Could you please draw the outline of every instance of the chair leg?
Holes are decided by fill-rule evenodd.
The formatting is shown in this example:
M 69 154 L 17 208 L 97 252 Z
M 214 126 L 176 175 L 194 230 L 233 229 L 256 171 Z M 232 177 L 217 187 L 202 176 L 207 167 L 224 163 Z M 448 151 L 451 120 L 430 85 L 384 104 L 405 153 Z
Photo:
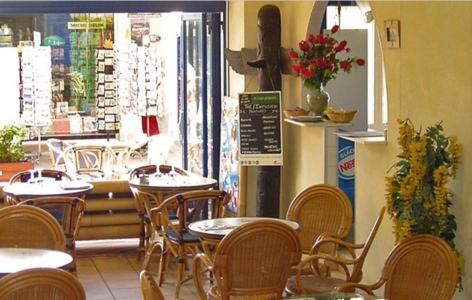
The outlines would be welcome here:
M 149 265 L 151 258 L 154 253 L 154 252 L 156 249 L 160 249 L 161 258 L 162 256 L 164 251 L 162 245 L 159 243 L 158 242 L 150 244 L 146 250 L 145 257 L 144 256 L 143 267 L 142 265 L 143 270 L 148 270 Z M 160 270 L 160 265 L 159 268 Z
M 140 219 L 140 231 L 139 235 L 138 254 L 138 260 L 141 260 L 142 255 L 145 251 L 145 229 L 144 220 L 141 216 Z
M 181 284 L 183 280 L 184 275 L 185 263 L 185 254 L 184 247 L 182 246 L 180 246 L 178 250 L 179 252 L 178 259 L 177 257 L 178 263 L 178 267 L 176 284 L 175 297 L 177 299 L 179 299 L 180 289 Z
M 158 283 L 160 287 L 164 281 L 166 272 L 167 270 L 169 259 L 169 255 L 171 255 L 171 254 L 170 250 L 166 249 L 165 245 L 164 245 L 162 250 L 162 254 L 160 258 L 160 261 L 158 273 Z

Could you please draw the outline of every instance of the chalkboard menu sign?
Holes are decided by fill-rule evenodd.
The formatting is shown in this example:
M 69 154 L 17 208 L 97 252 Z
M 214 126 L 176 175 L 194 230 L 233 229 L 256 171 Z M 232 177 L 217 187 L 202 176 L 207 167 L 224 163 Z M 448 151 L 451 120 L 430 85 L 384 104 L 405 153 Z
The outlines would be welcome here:
M 251 93 L 243 93 L 239 94 L 239 156 L 241 165 L 251 166 L 264 165 L 282 165 L 282 145 L 281 122 L 281 96 L 280 92 L 255 92 Z

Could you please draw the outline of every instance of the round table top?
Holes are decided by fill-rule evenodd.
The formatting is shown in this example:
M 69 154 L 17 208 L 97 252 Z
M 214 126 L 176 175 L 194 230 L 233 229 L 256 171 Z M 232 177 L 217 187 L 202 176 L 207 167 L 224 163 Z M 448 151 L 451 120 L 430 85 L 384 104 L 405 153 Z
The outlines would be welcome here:
M 263 220 L 272 220 L 279 221 L 288 225 L 293 229 L 296 230 L 299 228 L 299 224 L 296 222 L 283 219 L 274 218 L 256 217 L 231 217 L 229 218 L 221 218 L 206 220 L 199 221 L 189 224 L 189 232 L 198 237 L 217 239 L 221 239 L 228 234 L 233 230 L 242 225 L 252 221 Z
M 89 140 L 83 141 L 79 140 L 75 142 L 72 144 L 79 146 L 104 146 L 112 148 L 112 149 L 117 148 L 123 148 L 128 147 L 131 145 L 129 143 L 125 141 L 113 140 Z
M 195 175 L 186 176 L 178 175 L 174 177 L 167 176 L 167 175 L 159 177 L 151 175 L 144 182 L 139 178 L 134 178 L 129 181 L 130 186 L 134 188 L 161 191 L 187 191 L 201 189 L 208 189 L 214 187 L 218 183 L 215 179 L 203 177 Z
M 3 191 L 6 195 L 11 196 L 17 198 L 32 198 L 54 196 L 79 196 L 93 189 L 93 185 L 90 183 L 82 181 L 66 181 L 44 180 L 43 182 L 37 183 L 17 183 L 9 184 L 3 187 Z
M 20 248 L 0 248 L 0 274 L 6 274 L 13 273 L 27 269 L 36 268 L 59 268 L 71 263 L 73 259 L 72 256 L 64 252 L 55 250 Z

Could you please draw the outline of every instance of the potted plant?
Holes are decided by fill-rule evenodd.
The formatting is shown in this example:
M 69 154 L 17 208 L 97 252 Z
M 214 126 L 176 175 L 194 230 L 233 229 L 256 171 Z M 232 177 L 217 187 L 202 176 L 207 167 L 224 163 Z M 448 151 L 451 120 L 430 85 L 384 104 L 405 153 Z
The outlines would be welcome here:
M 320 34 L 316 35 L 310 34 L 307 40 L 302 40 L 299 44 L 300 51 L 297 52 L 292 49 L 289 53 L 293 63 L 292 69 L 296 76 L 301 77 L 305 86 L 309 91 L 307 96 L 307 100 L 310 110 L 317 115 L 322 115 L 328 104 L 329 94 L 323 89 L 329 81 L 335 79 L 340 70 L 349 74 L 353 66 L 365 66 L 365 59 L 355 57 L 340 59 L 337 55 L 341 53 L 349 53 L 350 51 L 345 40 L 339 42 L 329 34 Z M 331 34 L 335 33 L 339 30 L 339 26 L 335 25 L 331 30 Z
M 0 181 L 8 181 L 10 177 L 19 172 L 31 169 L 34 167 L 34 163 L 26 161 L 25 154 L 22 148 L 22 143 L 27 135 L 26 129 L 13 125 L 8 125 L 0 129 Z
M 460 161 L 463 147 L 457 141 L 457 136 L 445 136 L 441 122 L 429 127 L 424 130 L 416 130 L 410 120 L 399 120 L 400 124 L 398 142 L 402 151 L 398 156 L 399 160 L 393 165 L 394 175 L 386 177 L 387 185 L 386 192 L 387 210 L 394 224 L 394 231 L 397 243 L 413 235 L 422 234 L 431 234 L 444 239 L 455 252 L 458 260 L 459 270 L 459 277 L 461 277 L 464 264 L 463 254 L 456 247 L 455 240 L 457 225 L 451 209 L 453 196 L 448 187 L 450 179 L 454 178 Z

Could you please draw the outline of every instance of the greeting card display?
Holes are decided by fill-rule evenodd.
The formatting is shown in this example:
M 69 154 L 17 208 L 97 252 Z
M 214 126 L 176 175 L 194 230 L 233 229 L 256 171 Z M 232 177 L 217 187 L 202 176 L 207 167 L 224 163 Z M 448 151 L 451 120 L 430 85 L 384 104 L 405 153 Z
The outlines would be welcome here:
M 117 113 L 117 108 L 115 92 L 115 80 L 114 55 L 114 51 L 110 49 L 96 49 L 95 53 L 96 61 L 95 93 L 97 106 L 97 117 L 98 131 L 111 131 L 116 132 L 119 128 L 119 117 Z
M 51 48 L 47 46 L 41 46 L 37 47 L 23 47 L 22 50 L 21 64 L 22 72 L 21 72 L 23 88 L 22 92 L 23 104 L 23 108 L 22 119 L 25 124 L 29 126 L 47 126 L 51 125 L 51 101 L 52 97 L 51 88 Z
M 138 74 L 137 45 L 133 43 L 128 43 L 114 46 L 116 93 L 116 99 L 122 113 L 129 114 L 137 114 L 137 110 L 138 86 Z
M 161 115 L 163 107 L 163 99 L 162 86 L 163 74 L 162 61 L 158 56 L 155 48 L 145 47 L 139 47 L 133 43 L 128 44 L 116 45 L 115 50 L 115 64 L 117 88 L 117 101 L 121 111 L 125 113 L 129 113 L 141 116 Z

